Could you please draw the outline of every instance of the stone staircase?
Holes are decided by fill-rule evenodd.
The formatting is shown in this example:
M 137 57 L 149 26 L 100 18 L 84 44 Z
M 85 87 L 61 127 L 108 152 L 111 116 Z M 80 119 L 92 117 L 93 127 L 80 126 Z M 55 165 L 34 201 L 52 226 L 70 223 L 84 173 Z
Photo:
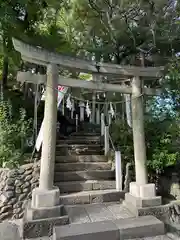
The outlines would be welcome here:
M 116 191 L 115 186 L 115 172 L 112 165 L 104 155 L 103 147 L 100 136 L 97 132 L 83 131 L 74 134 L 65 140 L 57 139 L 55 171 L 54 178 L 54 185 L 60 187 L 60 205 L 46 209 L 39 209 L 36 215 L 36 209 L 27 208 L 23 221 L 23 235 L 24 239 L 29 238 L 36 238 L 46 236 L 51 236 L 55 240 L 76 240 L 74 239 L 83 240 L 103 239 L 122 240 L 132 238 L 148 237 L 159 236 L 165 234 L 164 223 L 152 216 L 137 217 L 122 204 L 124 198 L 125 192 L 121 191 Z M 34 218 L 28 215 L 33 213 Z
M 60 197 L 61 204 L 68 205 L 79 204 L 83 204 L 105 202 L 120 201 L 120 199 L 124 198 L 124 192 L 115 190 L 115 173 L 113 168 L 112 170 L 112 165 L 104 155 L 103 147 L 101 143 L 101 136 L 97 133 L 79 132 L 71 136 L 66 140 L 62 140 L 58 139 L 56 149 L 56 160 L 55 169 L 54 184 L 60 188 L 61 198 Z

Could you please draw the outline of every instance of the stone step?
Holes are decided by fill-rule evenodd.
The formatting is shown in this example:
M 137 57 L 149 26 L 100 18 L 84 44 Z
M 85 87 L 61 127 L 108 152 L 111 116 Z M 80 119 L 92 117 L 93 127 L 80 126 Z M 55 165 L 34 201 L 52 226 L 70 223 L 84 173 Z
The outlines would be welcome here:
M 100 134 L 95 132 L 86 132 L 81 131 L 73 133 L 72 132 L 71 136 L 87 136 L 87 137 L 91 136 L 95 137 L 93 136 L 100 136 Z
M 164 235 L 165 233 L 164 223 L 159 220 L 153 216 L 143 216 L 143 217 L 124 219 L 120 219 L 112 221 L 111 220 L 96 222 L 87 223 L 79 224 L 72 224 L 68 226 L 55 226 L 53 236 L 53 240 L 76 240 L 74 239 L 81 240 L 92 240 L 97 239 L 110 240 L 108 239 L 115 240 L 122 240 L 129 239 L 142 238 L 160 236 Z
M 60 195 L 60 203 L 64 205 L 68 205 L 83 204 L 101 203 L 104 202 L 117 202 L 123 199 L 124 199 L 125 192 L 123 191 L 118 191 L 114 189 L 110 189 L 108 190 L 102 190 L 84 191 L 75 193 L 63 194 Z
M 100 139 L 99 137 L 96 139 L 92 139 L 78 138 L 79 139 L 75 138 L 62 140 L 58 140 L 57 143 L 57 145 L 68 144 L 74 144 L 72 145 L 77 144 L 90 144 L 88 145 L 93 144 L 99 144 L 100 146 Z
M 112 164 L 107 162 L 85 162 L 81 163 L 56 163 L 55 166 L 55 172 L 61 172 L 74 171 L 78 171 L 95 170 L 111 170 L 112 166 Z
M 89 145 L 85 144 L 67 144 L 63 143 L 65 144 L 57 144 L 56 146 L 56 150 L 60 151 L 61 150 L 71 151 L 72 150 L 78 150 L 82 151 L 89 150 L 97 150 L 97 151 L 102 149 L 103 147 L 102 145 L 98 144 L 87 144 Z
M 86 180 L 88 181 L 84 181 L 62 182 L 55 182 L 55 186 L 59 187 L 61 193 L 72 193 L 82 191 L 102 190 L 113 189 L 115 189 L 116 185 L 115 181 L 110 181 L 106 180 L 104 181 L 90 180 Z
M 85 146 L 87 147 L 81 148 L 72 149 L 64 148 L 57 148 L 56 151 L 56 156 L 71 156 L 69 155 L 73 156 L 88 155 L 104 155 L 104 150 L 100 147 L 95 148 L 95 147 L 91 149 L 88 148 L 88 145 Z
M 54 226 L 57 226 L 69 224 L 69 219 L 68 215 L 66 215 L 62 216 L 53 218 L 48 218 L 42 219 L 30 220 L 23 223 L 23 231 L 22 236 L 23 234 L 23 239 L 31 239 L 35 238 L 39 239 L 45 236 L 50 236 L 53 234 L 53 230 Z
M 54 181 L 57 182 L 77 181 L 90 180 L 114 180 L 115 178 L 115 174 L 114 170 L 90 170 L 86 171 L 81 171 L 63 172 L 55 172 Z
M 91 140 L 97 140 L 101 139 L 101 136 L 100 135 L 90 136 L 91 135 L 85 136 L 80 136 L 82 135 L 76 136 L 71 135 L 66 139 L 75 139 L 80 140 L 78 139 Z
M 79 163 L 88 162 L 104 162 L 108 160 L 104 155 L 82 155 L 78 156 L 74 155 L 75 156 L 70 155 L 68 156 L 56 156 L 56 163 L 64 163 L 81 162 Z

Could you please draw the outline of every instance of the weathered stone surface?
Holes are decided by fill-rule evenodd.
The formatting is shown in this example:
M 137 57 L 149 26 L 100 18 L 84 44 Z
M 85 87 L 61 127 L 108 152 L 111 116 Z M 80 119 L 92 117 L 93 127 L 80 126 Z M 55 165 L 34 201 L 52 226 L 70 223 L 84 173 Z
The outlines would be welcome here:
M 0 214 L 2 214 L 2 213 L 10 211 L 12 209 L 12 205 L 5 205 L 7 206 L 2 207 L 0 211 Z
M 15 191 L 15 193 L 19 194 L 22 193 L 22 189 L 17 187 Z
M 30 181 L 32 178 L 32 176 L 31 175 L 27 175 L 24 180 L 26 181 Z
M 22 186 L 23 185 L 23 181 L 21 180 L 15 180 L 15 186 L 18 187 Z
M 12 178 L 8 178 L 8 181 L 7 179 L 6 184 L 11 186 L 14 185 L 15 181 L 16 180 Z
M 28 194 L 24 193 L 20 195 L 18 200 L 20 201 L 24 200 L 27 196 L 27 195 Z
M 25 171 L 24 175 L 27 176 L 31 175 L 33 171 L 32 169 Z
M 2 222 L 4 223 L 0 223 L 0 239 L 3 240 L 19 240 L 21 239 L 20 236 L 18 228 L 18 226 L 14 224 L 7 222 Z
M 11 217 L 15 219 L 18 218 L 23 217 L 25 207 L 27 203 L 27 200 L 31 198 L 31 192 L 33 188 L 37 187 L 38 183 L 39 175 L 39 163 L 32 163 L 23 166 L 18 169 L 11 170 L 9 169 L 0 169 L 0 220 L 11 218 Z
M 54 232 L 53 237 L 58 240 L 63 239 L 74 240 L 101 239 L 107 240 L 111 239 L 118 240 L 119 238 L 119 231 L 115 224 L 113 222 L 109 221 L 105 221 L 103 222 L 94 223 L 76 224 L 72 224 L 74 225 L 56 227 L 54 228 Z
M 24 223 L 23 230 L 23 236 L 25 239 L 28 238 L 37 238 L 45 236 L 51 236 L 53 233 L 53 227 L 57 225 L 65 225 L 69 223 L 69 219 L 68 216 L 61 216 L 63 217 L 54 218 L 50 218 L 38 220 L 34 220 L 30 221 Z

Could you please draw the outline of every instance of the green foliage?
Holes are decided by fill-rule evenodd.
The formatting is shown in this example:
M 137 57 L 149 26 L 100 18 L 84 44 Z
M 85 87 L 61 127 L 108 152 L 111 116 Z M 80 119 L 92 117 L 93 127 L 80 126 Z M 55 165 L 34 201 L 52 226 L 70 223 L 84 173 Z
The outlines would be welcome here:
M 178 52 L 180 48 L 179 41 L 179 34 L 180 30 L 179 26 L 179 1 L 169 1 L 165 0 L 155 1 L 143 1 L 139 0 L 135 1 L 125 0 L 127 1 L 115 0 L 108 1 L 98 0 L 90 0 L 86 1 L 82 0 L 72 0 L 71 3 L 71 7 L 70 16 L 73 16 L 71 21 L 77 36 L 77 40 L 80 45 L 99 60 L 100 59 L 106 62 L 114 61 L 119 64 L 122 63 L 126 63 L 135 64 L 135 59 L 138 54 L 144 52 L 148 53 L 153 63 L 158 64 L 163 64 L 168 61 L 166 57 L 171 58 L 173 51 Z
M 180 127 L 176 120 L 170 120 L 166 119 L 162 121 L 156 119 L 152 119 L 145 122 L 146 145 L 147 155 L 147 165 L 150 172 L 163 171 L 166 167 L 175 165 L 180 158 L 179 147 L 177 142 L 179 135 L 180 131 Z M 118 121 L 112 125 L 112 130 L 111 128 L 112 136 L 113 140 L 116 146 L 120 149 L 124 163 L 133 162 L 133 140 L 132 131 L 127 124 L 122 121 Z
M 177 143 L 180 131 L 180 127 L 175 119 L 174 120 L 170 119 L 166 119 L 162 121 L 161 121 L 157 119 L 152 120 L 154 121 L 147 121 L 145 127 L 146 135 L 147 157 L 148 162 L 148 166 L 151 171 L 162 171 L 167 167 L 175 165 L 180 158 L 179 149 L 178 143 Z
M 132 134 L 132 130 L 127 124 L 127 123 L 121 120 L 118 120 L 111 125 L 111 129 L 110 130 L 114 146 L 115 146 L 115 148 L 120 150 L 124 164 L 125 164 L 128 162 L 133 162 L 133 143 Z
M 16 167 L 23 163 L 24 158 L 24 154 L 27 147 L 26 144 L 27 137 L 31 134 L 30 128 L 31 122 L 30 120 L 26 120 L 26 113 L 24 109 L 20 108 L 17 115 L 15 116 L 13 115 L 12 106 L 11 102 L 8 100 L 6 101 L 1 99 L 0 102 L 0 166 L 2 167 L 6 167 L 11 168 Z

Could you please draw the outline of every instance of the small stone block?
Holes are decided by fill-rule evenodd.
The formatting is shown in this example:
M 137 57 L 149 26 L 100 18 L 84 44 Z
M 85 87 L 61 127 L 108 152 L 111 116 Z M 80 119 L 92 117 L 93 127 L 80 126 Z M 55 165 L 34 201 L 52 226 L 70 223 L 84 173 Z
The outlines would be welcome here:
M 130 185 L 130 194 L 137 197 L 140 196 L 140 190 L 139 185 L 135 182 L 131 182 Z
M 6 221 L 1 223 L 0 224 L 0 239 L 3 240 L 21 240 L 21 239 L 18 227 L 17 225 Z
M 127 204 L 128 207 L 128 203 L 129 203 L 136 207 L 137 208 L 150 207 L 157 206 L 161 205 L 162 200 L 160 196 L 155 197 L 151 198 L 144 198 L 136 197 L 129 193 L 126 193 L 125 196 L 125 201 Z
M 98 222 L 81 224 L 74 224 L 65 226 L 55 227 L 54 226 L 53 236 L 53 240 L 92 240 L 99 239 L 108 240 L 112 239 L 115 240 L 119 240 L 119 231 L 116 226 L 112 221 L 106 221 L 102 222 Z
M 156 191 L 155 184 L 143 184 L 145 185 L 140 185 L 140 197 L 143 198 L 152 198 L 156 196 Z
M 32 194 L 32 203 L 31 207 L 37 209 L 35 208 L 40 208 L 51 207 L 59 205 L 59 203 L 60 193 L 59 188 L 55 187 L 51 190 L 43 190 L 39 188 L 37 188 L 33 189 Z
M 82 204 L 89 204 L 90 202 L 90 198 L 89 194 L 84 194 L 80 195 L 76 194 L 69 195 L 71 194 L 64 196 L 61 195 L 60 198 L 60 203 L 66 205 Z
M 107 193 L 99 191 L 98 193 L 94 193 L 90 194 L 90 203 L 96 203 L 109 202 L 113 202 L 120 201 L 120 199 L 124 199 L 125 192 L 123 191 L 117 191 L 107 192 Z
M 26 219 L 29 220 L 43 219 L 47 218 L 60 217 L 61 215 L 63 206 L 61 205 L 52 207 L 44 208 L 36 208 L 38 209 L 30 208 L 28 207 L 26 211 Z
M 114 222 L 118 228 L 120 232 L 120 239 L 131 239 L 138 238 L 151 237 L 155 236 L 164 235 L 165 233 L 164 223 L 157 219 L 156 217 L 152 216 L 144 216 L 142 217 L 125 219 L 121 219 L 117 220 Z
M 36 238 L 47 236 L 50 237 L 53 233 L 53 227 L 59 225 L 64 225 L 69 224 L 69 219 L 67 215 L 56 218 L 51 218 L 34 220 L 26 222 L 23 225 L 23 239 Z

